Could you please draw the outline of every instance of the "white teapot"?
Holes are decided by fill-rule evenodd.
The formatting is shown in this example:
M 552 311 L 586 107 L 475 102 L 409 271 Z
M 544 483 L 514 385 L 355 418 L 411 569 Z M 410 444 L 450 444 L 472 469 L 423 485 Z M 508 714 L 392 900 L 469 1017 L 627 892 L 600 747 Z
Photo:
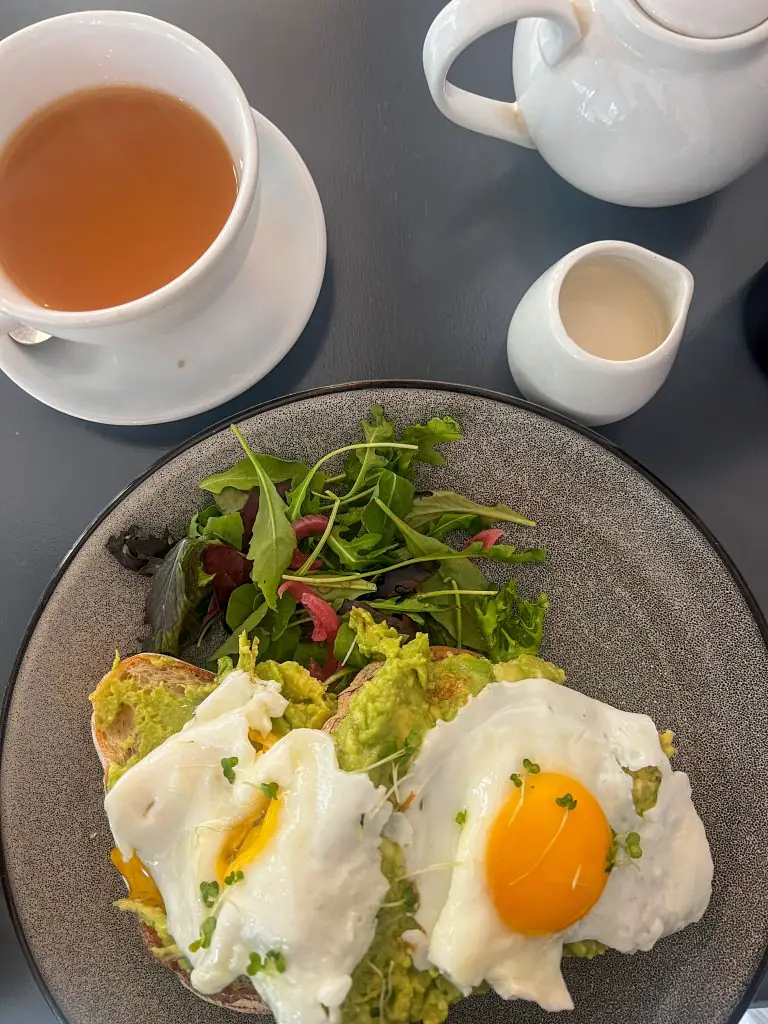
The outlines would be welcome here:
M 552 0 L 452 0 L 429 28 L 422 55 L 430 92 L 439 109 L 451 120 L 472 130 L 538 150 L 556 172 L 583 191 L 616 204 L 647 207 L 673 205 L 713 193 L 746 172 L 768 152 L 768 0 Z M 471 43 L 492 30 L 518 20 L 513 53 L 513 74 L 517 103 L 506 103 L 472 94 L 449 83 L 446 78 L 455 59 Z

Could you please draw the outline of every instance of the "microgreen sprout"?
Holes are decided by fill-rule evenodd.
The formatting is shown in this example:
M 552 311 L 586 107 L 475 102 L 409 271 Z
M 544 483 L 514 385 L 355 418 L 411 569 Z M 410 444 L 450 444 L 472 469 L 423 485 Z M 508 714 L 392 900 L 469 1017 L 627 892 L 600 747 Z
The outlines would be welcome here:
M 555 799 L 555 803 L 568 811 L 572 811 L 577 807 L 577 802 L 569 792 L 560 797 Z
M 258 953 L 251 953 L 247 970 L 249 976 L 266 971 L 273 970 L 279 974 L 285 973 L 286 965 L 284 954 L 279 950 L 269 950 L 263 959 Z
M 199 938 L 188 946 L 190 952 L 195 952 L 200 949 L 206 949 L 210 947 L 211 940 L 216 926 L 216 918 L 212 916 L 205 919 L 201 925 Z
M 623 834 L 619 834 L 612 830 L 612 841 L 607 854 L 605 872 L 609 873 L 617 866 L 622 867 L 642 857 L 641 837 L 636 831 Z M 626 857 L 620 859 L 622 852 Z
M 216 902 L 219 896 L 219 884 L 216 880 L 210 882 L 204 881 L 200 883 L 200 889 L 202 901 L 207 908 L 212 908 Z
M 224 776 L 230 784 L 234 784 L 235 780 L 235 774 L 234 769 L 237 764 L 239 759 L 236 757 L 225 757 L 221 759 L 221 763 L 222 771 Z

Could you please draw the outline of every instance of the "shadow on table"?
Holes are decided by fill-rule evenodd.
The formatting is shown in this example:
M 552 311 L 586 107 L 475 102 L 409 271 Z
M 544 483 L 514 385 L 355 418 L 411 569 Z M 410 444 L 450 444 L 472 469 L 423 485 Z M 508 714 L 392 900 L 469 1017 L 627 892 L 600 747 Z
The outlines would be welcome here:
M 506 251 L 534 278 L 572 249 L 595 240 L 615 238 L 632 242 L 684 262 L 688 253 L 705 230 L 717 199 L 709 197 L 677 207 L 647 209 L 613 206 L 578 191 L 564 181 L 536 154 L 526 154 L 522 160 L 517 153 L 514 166 L 472 194 L 454 217 L 435 229 L 431 244 L 435 258 L 441 252 L 455 256 L 471 246 L 473 263 L 482 273 L 484 262 Z

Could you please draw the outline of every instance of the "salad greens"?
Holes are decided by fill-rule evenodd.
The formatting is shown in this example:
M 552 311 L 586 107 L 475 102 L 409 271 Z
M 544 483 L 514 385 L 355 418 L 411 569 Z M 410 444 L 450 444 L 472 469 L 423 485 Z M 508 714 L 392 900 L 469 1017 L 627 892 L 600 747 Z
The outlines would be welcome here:
M 297 661 L 318 678 L 342 689 L 355 669 L 365 664 L 347 620 L 352 609 L 360 606 L 410 639 L 421 628 L 434 644 L 463 645 L 500 662 L 539 651 L 548 599 L 543 594 L 531 601 L 521 596 L 513 579 L 500 589 L 482 572 L 483 561 L 517 565 L 543 561 L 547 553 L 539 547 L 521 548 L 502 541 L 502 523 L 519 532 L 536 527 L 534 521 L 504 504 L 484 505 L 451 490 L 417 491 L 415 477 L 420 464 L 443 465 L 446 458 L 438 446 L 462 440 L 460 425 L 448 415 L 397 430 L 380 406 L 374 405 L 362 426 L 362 441 L 332 450 L 313 464 L 252 451 L 238 427 L 231 427 L 245 454 L 232 468 L 206 476 L 199 487 L 213 499 L 192 516 L 184 538 L 150 537 L 135 529 L 109 540 L 108 547 L 124 566 L 152 577 L 146 608 L 150 650 L 176 655 L 187 644 L 199 642 L 215 624 L 227 635 L 211 660 L 237 653 L 240 632 L 257 641 L 259 661 Z M 471 539 L 452 544 L 448 541 L 462 532 Z

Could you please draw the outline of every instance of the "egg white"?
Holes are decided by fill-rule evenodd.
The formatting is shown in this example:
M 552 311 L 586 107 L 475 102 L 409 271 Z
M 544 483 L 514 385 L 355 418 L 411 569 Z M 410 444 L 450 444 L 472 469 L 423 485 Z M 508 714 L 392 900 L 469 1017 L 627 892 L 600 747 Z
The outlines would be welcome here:
M 703 827 L 693 805 L 687 775 L 671 770 L 650 717 L 623 712 L 547 680 L 536 680 L 493 683 L 467 704 L 451 723 L 439 723 L 428 735 L 403 789 L 415 795 L 405 815 L 414 833 L 405 855 L 407 870 L 419 890 L 420 904 L 416 917 L 422 932 L 408 934 L 419 955 L 438 968 L 466 994 L 485 980 L 503 997 L 535 1000 L 547 1011 L 574 1007 L 560 969 L 563 943 L 590 938 L 625 953 L 650 949 L 658 939 L 700 919 L 711 896 L 712 862 Z M 564 932 L 531 938 L 508 930 L 494 908 L 485 878 L 485 852 L 489 828 L 510 793 L 510 773 L 522 771 L 523 757 L 539 764 L 542 772 L 558 772 L 580 781 L 599 801 L 610 825 L 617 833 L 636 832 L 641 836 L 642 858 L 614 869 L 598 902 L 587 915 Z M 638 817 L 632 801 L 632 781 L 622 769 L 656 765 L 663 774 L 656 807 Z M 458 811 L 467 812 L 463 828 L 454 821 Z
M 332 738 L 321 731 L 302 729 L 290 733 L 261 755 L 256 752 L 247 735 L 254 727 L 263 735 L 269 732 L 271 719 L 282 714 L 286 704 L 276 683 L 257 681 L 243 673 L 232 673 L 199 708 L 189 725 L 129 770 L 106 796 L 105 806 L 118 849 L 126 860 L 136 853 L 153 877 L 165 903 L 170 934 L 192 965 L 191 985 L 203 994 L 215 994 L 247 970 L 252 953 L 266 960 L 268 952 L 279 951 L 285 959 L 284 974 L 269 968 L 250 979 L 280 1024 L 296 1021 L 321 1024 L 335 1019 L 351 985 L 351 974 L 373 939 L 376 915 L 389 886 L 380 869 L 380 835 L 391 808 L 365 774 L 348 774 L 339 770 Z M 249 817 L 265 799 L 260 786 L 275 783 L 279 788 L 279 826 L 264 850 L 243 868 L 244 880 L 223 888 L 215 908 L 206 908 L 201 897 L 200 882 L 215 880 L 218 854 L 229 830 Z M 209 948 L 190 951 L 204 920 L 213 914 L 217 920 Z M 233 785 L 223 775 L 221 758 L 238 757 Z

